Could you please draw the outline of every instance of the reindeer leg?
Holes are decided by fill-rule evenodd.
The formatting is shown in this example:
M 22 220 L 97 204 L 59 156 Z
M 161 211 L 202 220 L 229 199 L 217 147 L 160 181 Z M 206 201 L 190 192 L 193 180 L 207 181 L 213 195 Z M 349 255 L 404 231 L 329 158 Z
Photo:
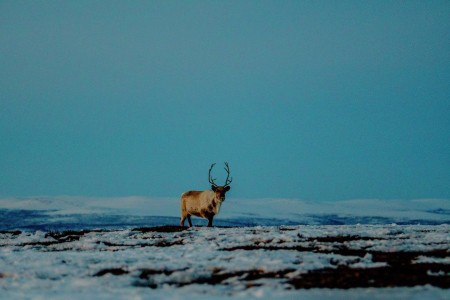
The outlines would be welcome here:
M 187 215 L 187 219 L 190 227 L 192 227 L 191 216 L 189 215 Z
M 214 216 L 210 216 L 209 218 L 208 216 L 208 223 L 207 227 L 212 227 L 213 217 Z
M 184 223 L 186 218 L 186 216 L 182 216 L 180 220 L 180 226 L 184 227 Z

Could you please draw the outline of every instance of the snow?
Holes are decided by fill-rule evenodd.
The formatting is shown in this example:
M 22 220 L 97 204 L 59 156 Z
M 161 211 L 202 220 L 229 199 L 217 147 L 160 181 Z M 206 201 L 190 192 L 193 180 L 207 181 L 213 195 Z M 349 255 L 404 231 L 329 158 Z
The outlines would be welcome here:
M 430 199 L 404 201 L 352 200 L 333 203 L 314 203 L 290 199 L 226 200 L 220 215 L 215 220 L 215 225 L 232 226 L 210 228 L 199 226 L 181 231 L 164 232 L 132 228 L 144 226 L 178 225 L 178 200 L 170 198 L 127 197 L 123 198 L 38 197 L 34 198 L 0 198 L 0 299 L 216 299 L 406 299 L 450 299 L 450 290 L 432 285 L 425 285 L 385 287 L 324 288 L 296 289 L 289 281 L 318 270 L 357 269 L 374 269 L 387 267 L 393 262 L 380 259 L 379 253 L 417 253 L 411 256 L 411 264 L 431 264 L 450 265 L 450 209 L 448 200 Z M 428 276 L 440 278 L 450 275 L 447 271 L 428 269 Z M 205 224 L 204 220 L 196 219 L 195 224 Z M 77 230 L 60 234 L 64 230 Z
M 322 242 L 321 238 L 333 236 L 358 236 L 384 239 L 379 241 L 366 239 L 344 242 L 348 248 L 378 251 L 430 251 L 438 249 L 450 250 L 449 225 L 430 226 L 418 225 L 399 226 L 385 225 L 371 225 L 315 226 L 307 225 L 286 227 L 270 226 L 232 228 L 216 228 L 198 227 L 179 232 L 141 232 L 128 229 L 107 231 L 87 232 L 77 240 L 52 244 L 56 239 L 41 231 L 22 233 L 18 235 L 3 232 L 0 242 L 0 271 L 3 277 L 0 281 L 3 296 L 7 298 L 28 298 L 31 294 L 36 300 L 40 297 L 49 299 L 67 296 L 88 299 L 99 298 L 174 299 L 186 296 L 202 299 L 205 295 L 216 298 L 247 298 L 270 299 L 275 298 L 292 299 L 300 297 L 313 298 L 330 298 L 334 295 L 338 297 L 379 297 L 383 295 L 395 298 L 408 297 L 448 297 L 448 290 L 427 286 L 409 288 L 340 290 L 335 294 L 325 289 L 315 290 L 297 290 L 289 288 L 284 279 L 263 278 L 250 282 L 255 286 L 247 288 L 248 281 L 241 280 L 242 275 L 232 276 L 218 285 L 189 284 L 193 282 L 201 282 L 213 273 L 222 274 L 258 269 L 268 273 L 289 270 L 285 278 L 294 277 L 309 271 L 346 265 L 352 268 L 371 268 L 387 265 L 383 263 L 374 262 L 370 253 L 362 257 L 340 255 L 331 251 L 320 253 L 283 250 L 295 246 L 319 246 L 323 250 L 336 246 L 336 242 L 332 243 Z M 98 272 L 110 269 L 122 270 L 127 274 L 96 276 Z M 241 250 L 226 251 L 226 248 L 255 246 L 262 247 L 253 251 Z M 147 278 L 141 278 L 142 270 L 161 271 Z M 432 258 L 420 256 L 415 262 L 430 262 Z M 282 247 L 277 252 L 263 247 Z M 449 264 L 447 257 L 438 261 Z M 156 285 L 158 289 L 149 289 L 148 285 Z

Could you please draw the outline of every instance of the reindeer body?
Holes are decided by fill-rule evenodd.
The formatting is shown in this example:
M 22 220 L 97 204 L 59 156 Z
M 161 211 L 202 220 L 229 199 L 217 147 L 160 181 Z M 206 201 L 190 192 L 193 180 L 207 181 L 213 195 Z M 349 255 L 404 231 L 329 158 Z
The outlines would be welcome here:
M 183 226 L 186 218 L 188 219 L 189 226 L 193 226 L 192 225 L 190 217 L 192 214 L 194 216 L 208 219 L 208 226 L 212 226 L 212 221 L 214 216 L 219 213 L 222 200 L 216 198 L 216 194 L 212 191 L 209 190 L 205 191 L 189 191 L 182 194 L 181 199 L 181 218 L 180 225 Z
M 209 173 L 209 178 L 212 190 L 200 191 L 189 191 L 182 194 L 180 203 L 181 209 L 181 213 L 180 226 L 184 226 L 185 219 L 187 218 L 190 227 L 192 228 L 191 215 L 208 219 L 208 226 L 211 227 L 214 216 L 218 214 L 223 201 L 225 201 L 225 195 L 230 189 L 229 183 L 231 183 L 231 179 L 229 179 L 229 168 L 227 162 L 225 170 L 228 172 L 228 175 L 225 186 L 217 186 L 214 182 L 210 175 L 212 169 L 214 164 L 211 167 Z

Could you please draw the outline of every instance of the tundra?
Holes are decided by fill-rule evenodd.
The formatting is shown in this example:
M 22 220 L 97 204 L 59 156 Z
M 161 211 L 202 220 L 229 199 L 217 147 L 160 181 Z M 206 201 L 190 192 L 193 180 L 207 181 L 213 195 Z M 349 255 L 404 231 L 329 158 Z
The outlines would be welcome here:
M 221 205 L 225 200 L 225 195 L 230 189 L 229 184 L 233 181 L 230 177 L 230 171 L 228 163 L 225 161 L 225 170 L 228 174 L 224 185 L 219 187 L 211 176 L 211 172 L 215 164 L 214 162 L 210 167 L 208 179 L 211 184 L 211 190 L 199 191 L 188 191 L 182 194 L 180 203 L 181 205 L 181 215 L 180 226 L 184 226 L 185 219 L 187 218 L 190 227 L 192 227 L 191 219 L 191 215 L 208 219 L 208 227 L 212 227 L 213 217 L 219 213 Z

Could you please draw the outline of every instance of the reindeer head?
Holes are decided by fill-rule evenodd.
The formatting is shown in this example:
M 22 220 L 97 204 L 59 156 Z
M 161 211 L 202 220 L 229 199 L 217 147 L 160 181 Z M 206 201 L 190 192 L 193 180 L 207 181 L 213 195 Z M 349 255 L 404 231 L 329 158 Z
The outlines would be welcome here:
M 229 191 L 231 187 L 228 185 L 232 182 L 232 178 L 230 178 L 230 171 L 229 166 L 227 162 L 225 162 L 225 169 L 227 173 L 227 177 L 226 180 L 225 185 L 221 186 L 219 186 L 215 183 L 213 178 L 211 176 L 211 171 L 215 164 L 215 163 L 212 164 L 209 170 L 209 181 L 212 185 L 211 187 L 213 192 L 215 193 L 215 199 L 219 200 L 220 201 L 224 201 L 225 199 L 225 193 Z

